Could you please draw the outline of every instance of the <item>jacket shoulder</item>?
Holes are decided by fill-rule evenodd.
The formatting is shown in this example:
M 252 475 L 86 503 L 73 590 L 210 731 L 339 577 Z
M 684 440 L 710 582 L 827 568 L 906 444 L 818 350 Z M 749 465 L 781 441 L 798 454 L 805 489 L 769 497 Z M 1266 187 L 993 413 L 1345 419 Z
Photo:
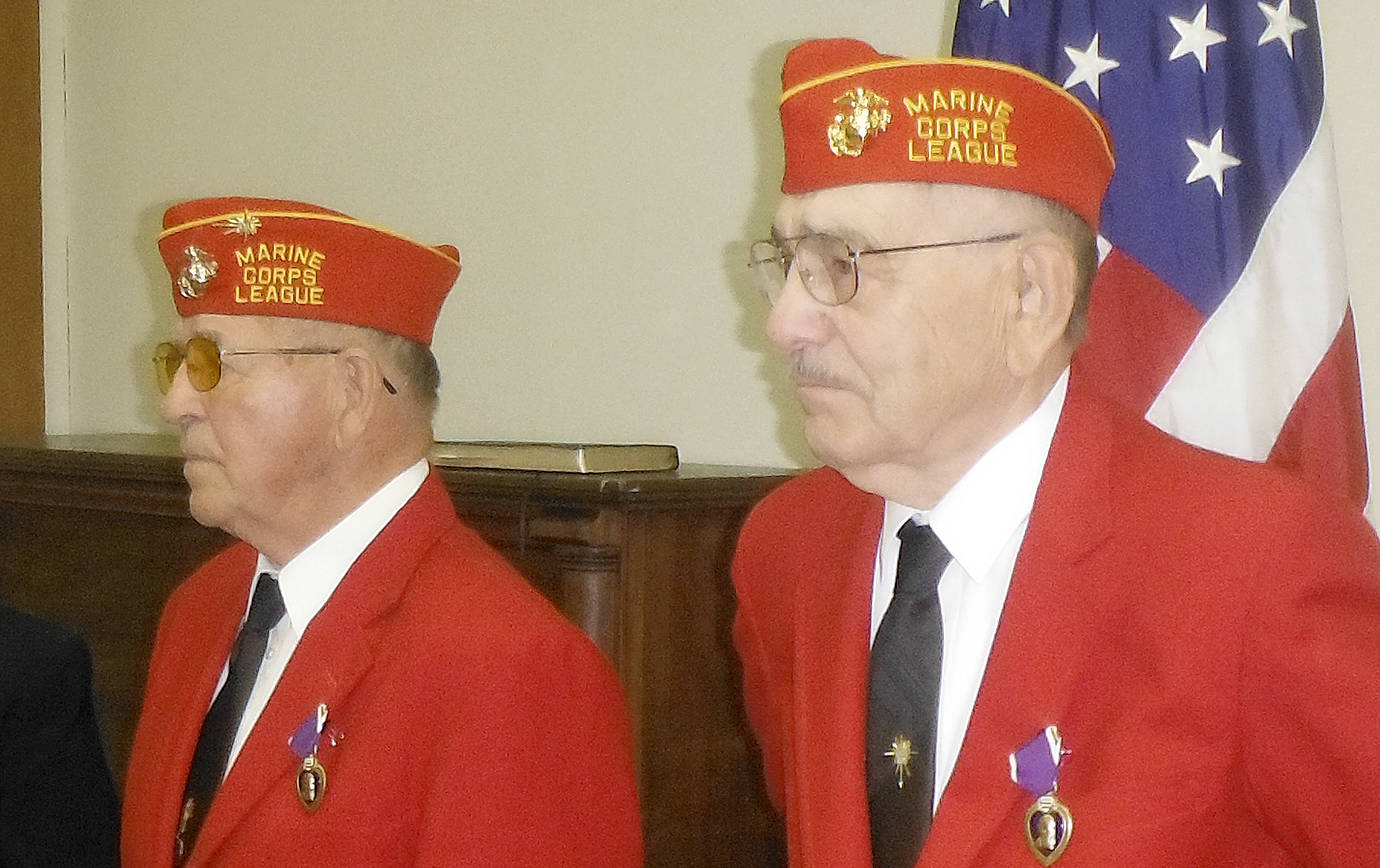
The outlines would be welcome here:
M 59 661 L 85 657 L 87 653 L 85 641 L 74 632 L 56 623 L 8 607 L 0 606 L 0 661 L 4 661 L 7 666 L 20 660 L 33 661 Z
M 741 538 L 746 542 L 770 528 L 778 528 L 770 532 L 775 535 L 781 530 L 818 528 L 821 522 L 839 518 L 840 513 L 865 510 L 873 496 L 859 490 L 833 468 L 821 467 L 791 478 L 763 498 L 751 511 L 745 523 Z

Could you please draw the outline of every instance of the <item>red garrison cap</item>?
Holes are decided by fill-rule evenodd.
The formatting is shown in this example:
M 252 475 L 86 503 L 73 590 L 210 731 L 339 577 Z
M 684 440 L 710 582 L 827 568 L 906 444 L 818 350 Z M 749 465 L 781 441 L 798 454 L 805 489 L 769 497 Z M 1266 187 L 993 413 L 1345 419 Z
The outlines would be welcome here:
M 1104 122 L 1067 91 L 1024 69 L 991 61 L 959 58 L 911 59 L 879 54 L 869 44 L 849 38 L 803 42 L 788 54 L 783 68 L 780 110 L 786 154 L 782 192 L 796 194 L 832 187 L 883 181 L 943 182 L 1009 189 L 1046 197 L 1067 207 L 1097 229 L 1102 199 L 1114 168 L 1113 146 Z
M 169 273 L 178 314 L 184 317 L 205 313 L 271 316 L 321 320 L 374 328 L 430 345 L 439 310 L 460 271 L 460 256 L 455 246 L 424 246 L 392 231 L 365 223 L 339 212 L 302 202 L 261 198 L 229 197 L 194 200 L 175 205 L 166 211 L 157 245 Z

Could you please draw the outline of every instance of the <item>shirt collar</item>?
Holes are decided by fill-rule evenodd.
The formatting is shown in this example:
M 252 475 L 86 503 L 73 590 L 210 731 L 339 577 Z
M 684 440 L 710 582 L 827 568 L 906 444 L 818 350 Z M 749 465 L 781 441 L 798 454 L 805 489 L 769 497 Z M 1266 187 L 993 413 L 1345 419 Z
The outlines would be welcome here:
M 930 524 L 953 558 L 978 582 L 986 576 L 1013 533 L 1028 519 L 1066 396 L 1069 374 L 1066 367 L 1035 411 L 987 451 L 930 510 L 918 510 L 890 500 L 885 502 L 884 523 L 885 539 L 893 539 L 901 526 L 915 516 Z
M 297 636 L 301 636 L 310 622 L 325 604 L 353 563 L 421 486 L 428 473 L 428 462 L 423 458 L 393 478 L 338 523 L 283 566 L 279 568 L 260 552 L 255 575 L 268 571 L 277 575 L 286 614 Z

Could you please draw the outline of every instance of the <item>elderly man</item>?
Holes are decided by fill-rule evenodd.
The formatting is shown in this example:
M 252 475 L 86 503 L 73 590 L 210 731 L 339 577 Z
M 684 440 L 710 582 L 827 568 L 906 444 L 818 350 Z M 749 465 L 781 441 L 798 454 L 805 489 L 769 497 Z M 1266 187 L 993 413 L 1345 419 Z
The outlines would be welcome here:
M 834 39 L 798 45 L 786 59 L 780 110 L 786 149 L 785 182 L 770 241 L 753 246 L 752 265 L 772 305 L 767 336 L 789 362 L 810 445 L 828 467 L 799 477 L 769 496 L 746 522 L 734 564 L 739 603 L 735 629 L 750 720 L 761 745 L 768 790 L 784 816 L 794 866 L 1027 866 L 1380 865 L 1380 810 L 1370 795 L 1380 774 L 1380 553 L 1371 529 L 1341 504 L 1265 469 L 1190 448 L 1086 393 L 1068 367 L 1083 332 L 1100 204 L 1114 161 L 1102 122 L 1061 89 L 1017 68 L 979 61 L 883 57 L 861 42 Z
M 181 320 L 180 337 L 160 346 L 154 360 L 166 417 L 179 427 L 193 517 L 241 539 L 204 566 L 173 593 L 160 623 L 126 785 L 123 854 L 126 865 L 336 865 L 639 866 L 640 830 L 626 712 L 615 674 L 595 648 L 457 517 L 439 478 L 426 464 L 439 374 L 429 347 L 438 311 L 461 266 L 455 247 L 425 246 L 331 210 L 296 202 L 235 198 L 191 201 L 169 209 L 159 241 Z

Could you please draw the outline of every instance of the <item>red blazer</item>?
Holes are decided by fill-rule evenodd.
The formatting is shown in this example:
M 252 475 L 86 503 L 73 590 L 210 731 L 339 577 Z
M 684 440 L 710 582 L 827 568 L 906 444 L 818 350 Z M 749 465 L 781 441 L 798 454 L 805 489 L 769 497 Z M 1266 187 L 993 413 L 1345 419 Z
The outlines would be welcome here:
M 435 472 L 364 552 L 309 627 L 214 801 L 188 864 L 193 867 L 238 865 L 637 866 L 643 856 L 627 711 L 614 673 L 599 651 L 458 518 Z M 239 543 L 214 558 L 172 594 L 160 624 L 127 778 L 123 826 L 123 864 L 145 868 L 170 866 L 182 795 L 200 727 L 247 603 L 256 553 Z M 287 740 L 322 701 L 329 706 L 327 729 L 339 732 L 338 743 L 318 753 L 327 774 L 325 796 L 316 812 L 307 814 L 295 792 L 298 759 Z
M 1051 450 L 984 678 L 954 772 L 940 802 L 920 866 L 1035 866 L 1022 827 L 1032 797 L 1010 781 L 1007 756 L 1049 724 L 1059 725 L 1067 751 L 1058 794 L 1074 815 L 1073 835 L 1059 867 L 1380 865 L 1380 557 L 1374 533 L 1360 516 L 1263 468 L 1212 455 L 1173 440 L 1129 415 L 1071 389 Z M 883 503 L 825 469 L 791 481 L 758 505 L 742 532 L 733 572 L 740 601 L 735 626 L 749 717 L 762 749 L 769 792 L 785 816 L 792 866 L 870 867 L 864 755 L 871 582 Z

